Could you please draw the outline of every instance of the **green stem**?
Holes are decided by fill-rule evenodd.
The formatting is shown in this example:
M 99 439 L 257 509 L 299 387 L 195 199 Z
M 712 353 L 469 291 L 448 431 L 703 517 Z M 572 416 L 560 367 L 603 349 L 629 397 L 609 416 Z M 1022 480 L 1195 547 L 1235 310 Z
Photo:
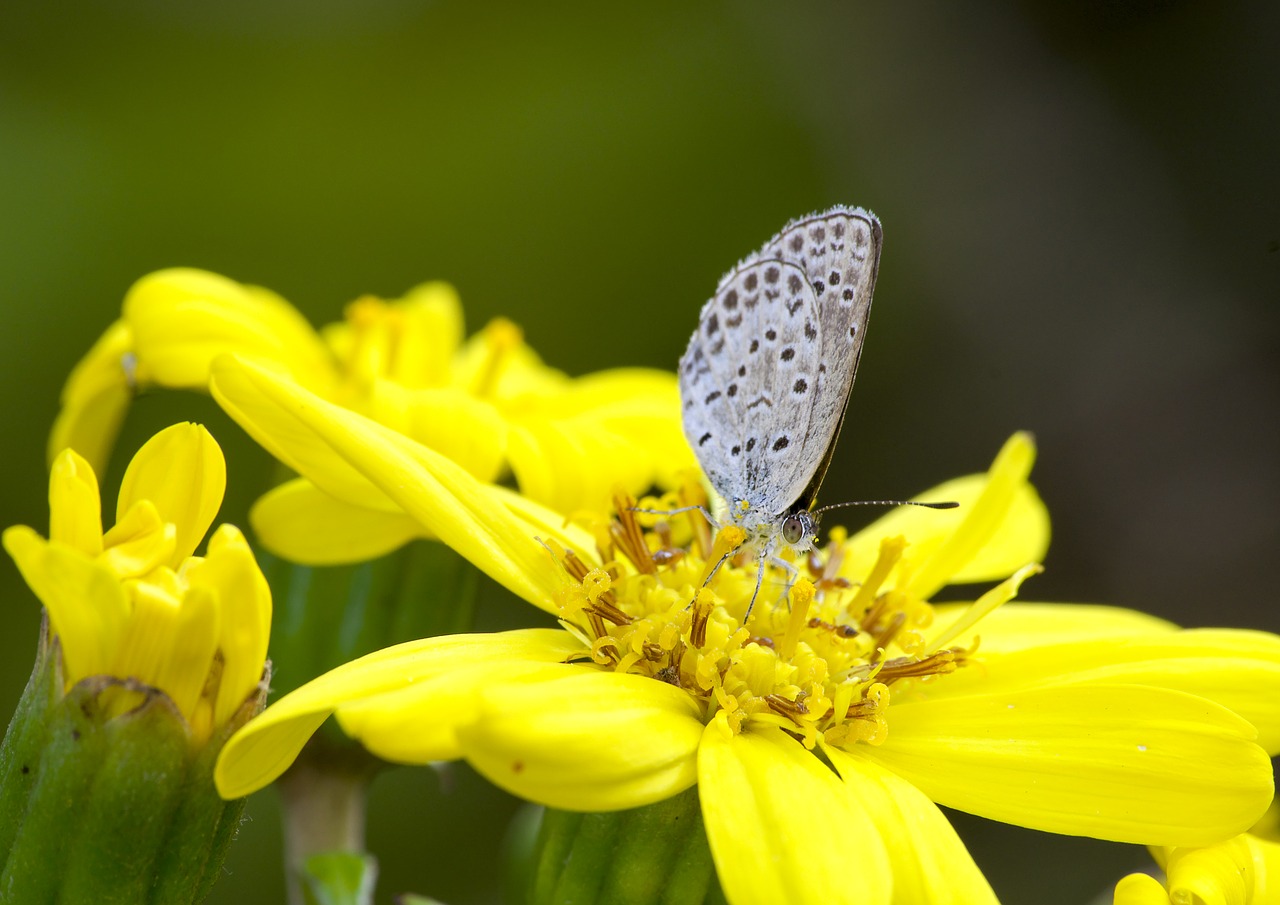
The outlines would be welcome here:
M 305 863 L 313 855 L 337 852 L 364 853 L 365 838 L 367 773 L 320 769 L 300 759 L 277 783 L 283 799 L 287 890 L 289 905 L 305 905 L 301 878 Z

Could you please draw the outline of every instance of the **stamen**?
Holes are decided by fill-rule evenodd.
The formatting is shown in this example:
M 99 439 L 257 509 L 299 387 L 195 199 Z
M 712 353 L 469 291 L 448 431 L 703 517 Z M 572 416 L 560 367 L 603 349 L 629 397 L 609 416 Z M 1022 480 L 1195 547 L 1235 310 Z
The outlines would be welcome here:
M 593 600 L 590 588 L 587 593 L 591 604 L 583 610 L 590 615 L 594 613 L 616 625 L 628 625 L 633 620 L 627 614 L 618 609 L 616 596 L 609 586 L 598 591 Z M 565 549 L 561 558 L 566 571 L 585 588 L 588 584 L 588 577 L 592 576 L 589 583 L 596 584 L 601 579 L 592 575 L 593 571 L 605 575 L 604 570 L 590 570 L 571 550 Z
M 495 391 L 503 369 L 513 351 L 523 344 L 523 331 L 514 323 L 504 318 L 494 318 L 484 329 L 488 355 L 478 371 L 476 380 L 472 388 L 473 394 L 481 399 L 491 396 Z
M 648 548 L 647 541 L 634 511 L 637 501 L 633 496 L 624 492 L 616 492 L 613 499 L 616 518 L 609 525 L 609 535 L 616 547 L 632 564 L 641 574 L 656 574 L 657 567 Z
M 691 507 L 685 514 L 690 528 L 693 540 L 693 549 L 704 559 L 711 558 L 708 553 L 712 546 L 712 527 L 704 513 L 708 511 L 708 499 L 696 472 L 691 472 L 686 474 L 679 487 L 678 496 L 682 507 Z
M 700 650 L 706 645 L 706 637 L 707 623 L 715 604 L 714 594 L 705 586 L 698 589 L 692 608 L 692 617 L 690 631 L 690 645 L 696 649 Z
M 764 696 L 764 700 L 771 709 L 781 715 L 795 720 L 803 716 L 807 716 L 809 712 L 802 700 L 793 701 L 773 693 Z
M 798 579 L 791 589 L 791 610 L 779 650 L 779 655 L 788 660 L 794 656 L 801 630 L 808 622 L 808 613 L 815 594 L 814 584 L 805 579 Z
M 701 587 L 705 587 L 728 558 L 741 549 L 746 539 L 746 533 L 742 528 L 735 525 L 729 525 L 720 529 L 716 536 L 710 555 L 706 558 L 706 566 L 700 580 Z
M 934 649 L 948 643 L 1015 596 L 1022 582 L 1032 576 L 1043 572 L 1043 568 L 1038 562 L 1022 567 L 1007 579 L 985 593 L 970 607 L 947 629 L 934 639 L 929 646 Z
M 867 578 L 859 588 L 849 606 L 850 612 L 855 614 L 866 612 L 870 607 L 884 581 L 900 560 L 907 545 L 905 537 L 899 535 L 882 539 L 879 550 L 877 560 L 868 574 Z
M 548 542 L 549 549 L 577 583 L 563 607 L 563 623 L 590 643 L 591 659 L 602 668 L 646 676 L 685 690 L 705 710 L 706 718 L 732 735 L 750 724 L 780 728 L 809 748 L 819 744 L 879 744 L 887 738 L 890 689 L 952 673 L 970 659 L 976 647 L 941 646 L 939 639 L 953 639 L 1017 590 L 1015 578 L 986 594 L 972 607 L 975 619 L 958 622 L 927 646 L 924 629 L 932 623 L 932 606 L 904 591 L 906 540 L 899 536 L 884 539 L 867 578 L 854 592 L 841 592 L 850 583 L 840 574 L 848 546 L 836 541 L 799 562 L 804 571 L 780 557 L 761 558 L 743 527 L 730 524 L 711 533 L 704 513 L 691 511 L 691 536 L 672 511 L 656 508 L 678 502 L 669 495 L 656 501 L 655 509 L 640 509 L 631 493 L 615 493 L 616 514 L 609 522 L 595 521 L 601 546 L 612 553 L 595 569 L 570 551 Z M 766 569 L 788 568 L 788 608 L 764 607 L 758 615 L 751 611 Z M 705 548 L 698 548 L 699 531 L 705 538 Z
M 345 318 L 352 328 L 353 342 L 347 357 L 346 368 L 348 377 L 361 387 L 366 387 L 378 378 L 386 374 L 390 368 L 395 335 L 403 329 L 403 320 L 398 311 L 375 296 L 365 295 L 348 304 L 344 310 Z

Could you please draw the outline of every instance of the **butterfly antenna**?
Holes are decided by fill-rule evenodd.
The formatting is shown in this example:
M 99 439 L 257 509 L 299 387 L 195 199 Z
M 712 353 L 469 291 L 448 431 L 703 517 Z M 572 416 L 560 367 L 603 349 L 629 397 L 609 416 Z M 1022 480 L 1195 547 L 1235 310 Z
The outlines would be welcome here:
M 827 505 L 811 511 L 815 515 L 835 509 L 865 506 L 895 506 L 906 505 L 941 510 L 958 508 L 960 504 L 955 501 L 931 502 L 891 500 L 880 500 L 878 501 L 856 501 Z

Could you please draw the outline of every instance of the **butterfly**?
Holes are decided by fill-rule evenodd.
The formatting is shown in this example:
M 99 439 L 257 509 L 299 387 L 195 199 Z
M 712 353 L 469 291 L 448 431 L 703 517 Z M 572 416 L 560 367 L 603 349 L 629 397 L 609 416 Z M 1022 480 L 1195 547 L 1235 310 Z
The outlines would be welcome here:
M 748 545 L 765 561 L 787 547 L 801 554 L 812 546 L 818 525 L 813 506 L 836 445 L 864 341 L 882 245 L 880 220 L 861 208 L 839 207 L 791 221 L 757 252 L 744 259 L 721 279 L 714 296 L 703 306 L 697 328 L 679 365 L 684 431 L 710 483 L 726 503 L 722 518 L 745 529 Z

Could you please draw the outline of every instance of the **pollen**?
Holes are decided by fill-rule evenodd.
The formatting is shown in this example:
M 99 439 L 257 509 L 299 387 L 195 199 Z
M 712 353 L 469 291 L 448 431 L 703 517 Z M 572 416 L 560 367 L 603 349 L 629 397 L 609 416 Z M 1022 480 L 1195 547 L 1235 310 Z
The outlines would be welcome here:
M 713 536 L 705 532 L 704 499 L 694 484 L 661 498 L 638 501 L 620 492 L 614 499 L 616 515 L 595 533 L 602 568 L 589 568 L 582 558 L 553 544 L 549 546 L 569 578 L 561 604 L 560 620 L 590 644 L 592 662 L 603 669 L 643 675 L 685 690 L 725 733 L 739 733 L 754 725 L 781 727 L 810 749 L 820 741 L 833 745 L 879 744 L 889 736 L 891 699 L 921 683 L 941 680 L 972 661 L 977 647 L 929 645 L 934 608 L 906 590 L 905 539 L 897 535 L 883 539 L 875 560 L 858 569 L 866 578 L 857 583 L 840 576 L 848 551 L 845 532 L 836 528 L 825 547 L 815 548 L 793 570 L 767 560 L 758 605 L 749 611 L 761 568 L 759 559 L 743 549 L 750 539 L 742 529 L 728 525 Z

